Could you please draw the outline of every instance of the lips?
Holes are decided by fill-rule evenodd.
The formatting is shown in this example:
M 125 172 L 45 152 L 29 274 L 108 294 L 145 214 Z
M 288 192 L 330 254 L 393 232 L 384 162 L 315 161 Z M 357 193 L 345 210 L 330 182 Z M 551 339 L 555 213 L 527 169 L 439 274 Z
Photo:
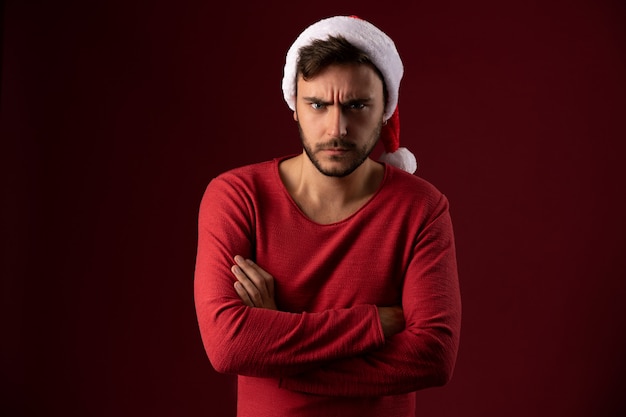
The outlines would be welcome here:
M 342 148 L 329 148 L 321 150 L 324 152 L 331 155 L 342 155 L 350 151 L 348 150 L 350 149 Z

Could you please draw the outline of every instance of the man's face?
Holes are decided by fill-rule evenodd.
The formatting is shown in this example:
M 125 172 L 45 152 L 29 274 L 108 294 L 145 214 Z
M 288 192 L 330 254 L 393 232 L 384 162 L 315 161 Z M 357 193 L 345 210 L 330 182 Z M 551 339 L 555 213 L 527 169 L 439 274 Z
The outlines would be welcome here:
M 336 177 L 345 177 L 354 171 L 365 161 L 376 145 L 381 131 L 384 106 L 383 83 L 373 68 L 367 65 L 332 65 L 316 76 L 306 81 L 299 76 L 297 87 L 296 110 L 293 117 L 298 123 L 304 150 L 315 167 L 324 175 Z

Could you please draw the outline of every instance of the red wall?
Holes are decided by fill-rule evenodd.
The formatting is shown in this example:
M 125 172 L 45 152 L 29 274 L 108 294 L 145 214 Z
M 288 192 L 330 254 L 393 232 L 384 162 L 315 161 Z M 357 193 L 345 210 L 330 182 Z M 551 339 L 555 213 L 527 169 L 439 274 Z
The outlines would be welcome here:
M 331 14 L 357 14 L 380 26 L 394 38 L 407 68 L 400 93 L 403 143 L 417 154 L 421 165 L 418 174 L 435 184 L 450 198 L 456 231 L 464 310 L 462 341 L 455 377 L 447 387 L 419 392 L 419 416 L 616 416 L 624 412 L 626 257 L 626 173 L 626 9 L 623 2 L 606 0 L 523 2 L 424 2 L 386 14 L 384 5 L 333 8 L 317 4 L 297 9 L 235 6 L 218 11 L 209 2 L 71 1 L 8 1 L 4 10 L 1 119 L 2 153 L 2 297 L 1 414 L 9 416 L 233 416 L 233 378 L 214 373 L 204 353 L 195 321 L 192 290 L 198 202 L 209 179 L 228 168 L 299 151 L 297 131 L 279 90 L 284 54 L 300 29 Z

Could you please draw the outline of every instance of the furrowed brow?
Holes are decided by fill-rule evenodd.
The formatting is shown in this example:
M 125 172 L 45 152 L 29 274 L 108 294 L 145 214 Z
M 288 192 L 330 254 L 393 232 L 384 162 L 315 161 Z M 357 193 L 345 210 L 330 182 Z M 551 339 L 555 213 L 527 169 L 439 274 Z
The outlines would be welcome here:
M 316 97 L 303 97 L 303 101 L 304 100 L 311 103 L 315 103 L 323 105 L 329 105 L 333 104 L 332 102 L 328 102 L 323 100 L 323 99 Z
M 351 99 L 341 104 L 347 106 L 355 104 L 367 104 L 371 102 L 372 100 L 373 99 L 369 97 L 367 98 L 359 98 Z
M 371 96 L 366 98 L 359 98 L 351 99 L 345 102 L 339 103 L 343 106 L 347 106 L 355 104 L 369 104 L 372 100 Z M 334 103 L 329 101 L 324 101 L 323 99 L 316 97 L 303 97 L 303 100 L 308 101 L 306 102 L 316 103 L 324 105 L 331 105 Z

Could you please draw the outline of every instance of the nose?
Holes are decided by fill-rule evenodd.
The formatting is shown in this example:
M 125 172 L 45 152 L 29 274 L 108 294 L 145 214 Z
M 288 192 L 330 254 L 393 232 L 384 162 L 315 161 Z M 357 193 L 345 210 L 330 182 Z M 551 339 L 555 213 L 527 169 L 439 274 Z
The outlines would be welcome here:
M 327 114 L 327 133 L 329 137 L 334 138 L 342 137 L 346 136 L 347 132 L 347 120 L 342 110 L 341 106 L 332 106 L 329 110 Z

